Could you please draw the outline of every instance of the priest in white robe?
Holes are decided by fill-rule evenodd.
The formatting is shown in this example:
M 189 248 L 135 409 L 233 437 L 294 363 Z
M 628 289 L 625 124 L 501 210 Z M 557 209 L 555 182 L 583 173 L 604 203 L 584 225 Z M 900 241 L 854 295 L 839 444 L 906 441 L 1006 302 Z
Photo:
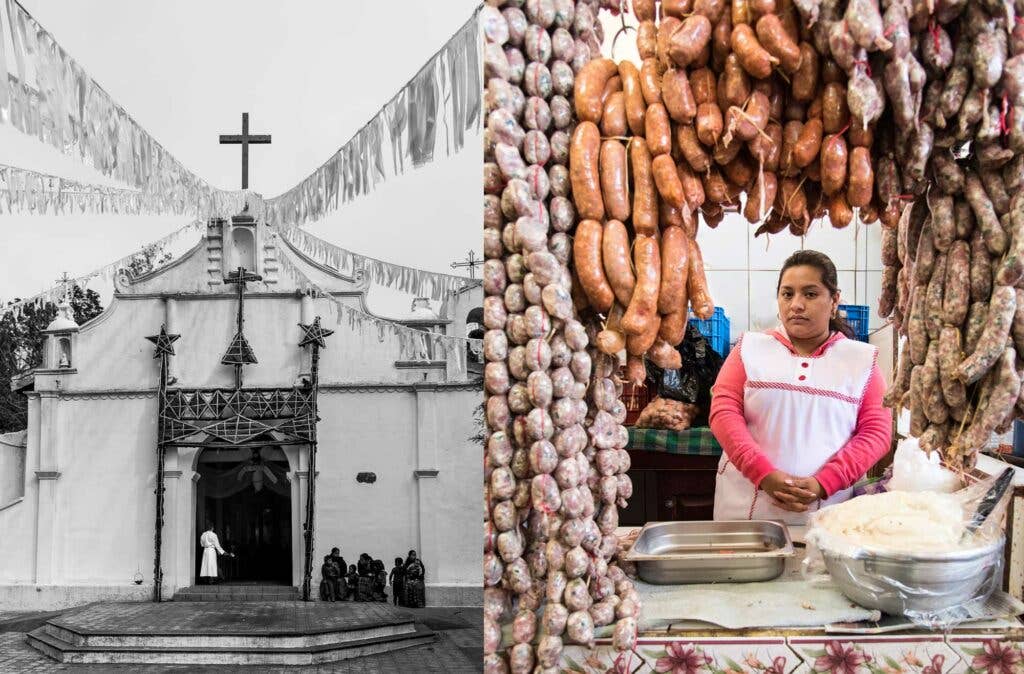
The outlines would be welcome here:
M 200 579 L 206 579 L 207 583 L 214 582 L 218 576 L 217 554 L 223 555 L 228 554 L 221 547 L 217 535 L 215 534 L 212 523 L 205 532 L 201 535 L 200 542 L 203 552 L 200 574 Z

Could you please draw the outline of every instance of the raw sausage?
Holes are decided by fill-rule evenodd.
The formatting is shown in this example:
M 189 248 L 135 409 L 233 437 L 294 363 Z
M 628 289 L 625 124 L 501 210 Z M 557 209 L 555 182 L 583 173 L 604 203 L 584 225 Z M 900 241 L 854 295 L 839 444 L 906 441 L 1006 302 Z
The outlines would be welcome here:
M 657 195 L 655 188 L 651 162 L 651 155 L 643 138 L 634 137 L 630 140 L 629 149 L 634 185 L 633 214 L 633 226 L 638 235 L 652 236 L 657 233 L 658 219 Z
M 662 199 L 673 207 L 682 209 L 685 199 L 683 188 L 675 164 L 670 155 L 666 154 L 660 154 L 653 158 L 651 166 L 655 184 Z
M 589 62 L 577 73 L 574 85 L 574 97 L 577 119 L 596 124 L 601 121 L 603 105 L 602 95 L 609 79 L 618 73 L 618 67 L 611 59 L 599 58 Z
M 714 305 L 709 291 L 705 274 L 702 256 L 699 246 L 694 239 L 688 239 L 690 266 L 687 282 L 687 291 L 692 309 L 695 315 L 704 320 L 710 319 L 714 312 Z
M 600 181 L 604 207 L 609 217 L 619 220 L 627 220 L 630 215 L 630 204 L 627 174 L 627 160 L 625 147 L 620 141 L 613 139 L 602 141 L 600 152 Z
M 632 298 L 620 324 L 627 335 L 640 335 L 648 331 L 652 320 L 657 313 L 658 300 L 661 272 L 661 261 L 658 240 L 652 236 L 638 235 L 634 243 L 634 263 L 637 279 Z
M 601 313 L 606 313 L 611 307 L 615 296 L 605 276 L 602 260 L 602 225 L 593 219 L 585 219 L 580 222 L 577 228 L 573 246 L 573 252 L 576 272 L 586 296 L 594 308 Z
M 664 315 L 679 313 L 685 310 L 687 298 L 686 288 L 689 269 L 689 244 L 685 233 L 682 229 L 675 227 L 669 227 L 663 231 L 660 245 L 661 251 L 661 280 L 657 306 L 658 312 Z
M 621 221 L 612 219 L 606 222 L 604 226 L 602 241 L 603 263 L 606 277 L 619 303 L 624 307 L 629 305 L 636 282 L 635 276 L 631 267 L 629 237 L 626 227 Z
M 605 211 L 601 195 L 599 165 L 600 143 L 600 133 L 595 123 L 588 121 L 582 121 L 573 132 L 570 150 L 570 178 L 575 205 L 580 218 L 586 219 L 603 220 Z

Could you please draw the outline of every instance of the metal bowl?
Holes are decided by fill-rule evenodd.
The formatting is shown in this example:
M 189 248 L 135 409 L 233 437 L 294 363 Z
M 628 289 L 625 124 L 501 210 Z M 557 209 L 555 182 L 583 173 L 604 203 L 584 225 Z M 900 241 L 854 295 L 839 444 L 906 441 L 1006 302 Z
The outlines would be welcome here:
M 825 565 L 833 581 L 847 597 L 864 607 L 878 609 L 890 615 L 901 615 L 907 612 L 929 612 L 949 609 L 990 593 L 994 574 L 1000 576 L 1005 538 L 1001 538 L 983 547 L 948 552 L 916 555 L 887 554 L 863 551 L 850 555 L 822 549 Z

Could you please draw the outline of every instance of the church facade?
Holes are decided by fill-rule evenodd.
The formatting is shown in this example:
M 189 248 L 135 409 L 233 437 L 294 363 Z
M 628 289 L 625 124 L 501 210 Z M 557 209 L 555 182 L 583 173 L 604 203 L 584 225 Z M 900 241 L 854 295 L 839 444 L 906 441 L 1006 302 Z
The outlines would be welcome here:
M 365 312 L 368 283 L 317 263 L 252 215 L 210 221 L 202 241 L 180 259 L 140 278 L 122 278 L 107 311 L 80 328 L 61 316 L 49 328 L 43 365 L 11 383 L 29 398 L 28 428 L 0 439 L 0 606 L 55 608 L 104 599 L 167 599 L 198 580 L 200 534 L 211 524 L 231 557 L 221 557 L 225 577 L 232 581 L 292 585 L 302 589 L 309 569 L 315 596 L 321 559 L 335 546 L 351 564 L 364 552 L 390 566 L 412 549 L 426 562 L 427 605 L 475 605 L 480 603 L 479 449 L 473 415 L 483 396 L 472 353 L 410 355 L 395 335 L 336 319 L 338 302 Z M 479 285 L 449 297 L 442 316 L 418 315 L 405 321 L 411 327 L 465 337 L 482 298 Z M 311 459 L 315 457 L 315 490 L 311 498 Z M 311 292 L 309 281 L 334 299 Z

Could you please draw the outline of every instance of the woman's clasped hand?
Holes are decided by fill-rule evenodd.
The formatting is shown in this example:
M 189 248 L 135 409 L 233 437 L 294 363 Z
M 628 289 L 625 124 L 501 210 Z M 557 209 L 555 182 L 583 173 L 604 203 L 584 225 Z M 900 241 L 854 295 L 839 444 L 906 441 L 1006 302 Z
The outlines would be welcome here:
M 768 494 L 778 507 L 794 512 L 806 512 L 810 505 L 824 496 L 824 491 L 818 481 L 812 477 L 799 477 L 788 474 L 780 470 L 776 470 L 764 477 L 759 485 L 760 489 Z

